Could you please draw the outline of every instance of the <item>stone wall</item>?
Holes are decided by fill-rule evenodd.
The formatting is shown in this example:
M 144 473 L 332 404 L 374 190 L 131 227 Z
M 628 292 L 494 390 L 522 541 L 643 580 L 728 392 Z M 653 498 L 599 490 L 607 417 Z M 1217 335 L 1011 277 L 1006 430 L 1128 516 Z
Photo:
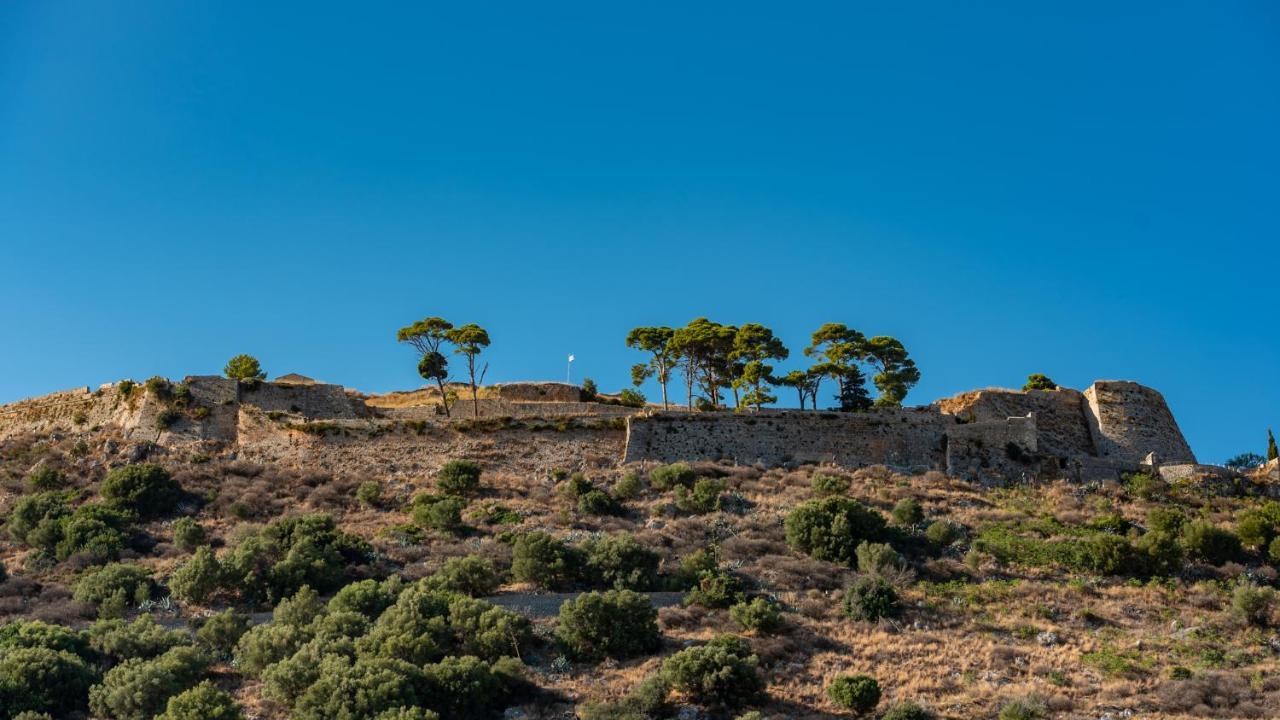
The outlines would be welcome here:
M 1052 391 L 1018 391 L 998 389 L 977 390 L 935 402 L 940 410 L 968 421 L 993 422 L 1015 417 L 1024 417 L 1031 413 L 1035 415 L 1039 453 L 1064 458 L 1096 455 L 1093 440 L 1086 420 L 1084 395 L 1078 391 L 1066 388 Z
M 1180 430 L 1162 395 L 1153 389 L 1129 381 L 1097 381 L 1085 391 L 1086 415 L 1097 456 L 1135 463 L 1140 462 L 1150 453 L 1155 452 L 1162 463 L 1195 463 L 1196 459 Z
M 525 418 L 579 416 L 614 417 L 625 417 L 639 413 L 640 409 L 598 403 L 582 402 L 512 402 L 482 398 L 479 402 L 479 417 L 502 417 Z M 405 420 L 433 419 L 442 421 L 446 419 L 438 404 L 388 407 L 374 407 L 373 411 L 377 416 Z M 469 419 L 476 417 L 472 401 L 468 399 L 460 399 L 450 407 L 450 420 Z
M 239 400 L 242 404 L 254 406 L 266 412 L 282 412 L 300 415 L 308 419 L 352 419 L 369 415 L 363 401 L 356 397 L 350 397 L 342 386 L 327 384 L 298 385 L 263 382 L 255 386 L 241 385 L 239 389 Z
M 955 419 L 929 410 L 903 409 L 853 413 L 784 411 L 763 411 L 755 413 L 710 413 L 656 412 L 631 417 L 628 421 L 627 444 L 623 462 L 732 461 L 741 464 L 783 465 L 790 463 L 820 462 L 851 466 L 882 464 L 900 468 L 922 470 L 943 468 L 946 460 L 945 429 L 955 425 Z

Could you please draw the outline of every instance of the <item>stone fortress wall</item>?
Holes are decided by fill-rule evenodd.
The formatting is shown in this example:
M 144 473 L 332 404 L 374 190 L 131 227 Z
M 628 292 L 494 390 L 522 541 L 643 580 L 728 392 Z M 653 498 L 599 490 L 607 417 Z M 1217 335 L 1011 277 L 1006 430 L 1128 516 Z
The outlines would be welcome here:
M 880 464 L 911 471 L 938 469 L 957 476 L 982 479 L 1063 476 L 1084 480 L 1114 478 L 1121 472 L 1136 469 L 1154 452 L 1155 466 L 1165 465 L 1169 474 L 1196 472 L 1195 458 L 1160 393 L 1132 382 L 1099 381 L 1086 390 L 1022 391 L 992 389 L 969 392 L 921 408 L 879 409 L 863 413 L 782 410 L 704 413 L 629 408 L 584 400 L 579 388 L 561 383 L 514 383 L 482 388 L 478 416 L 526 419 L 580 417 L 627 418 L 627 442 L 622 462 L 726 461 L 773 466 L 803 463 L 829 463 L 850 467 Z M 115 426 L 132 439 L 174 443 L 211 440 L 234 443 L 314 422 L 387 423 L 401 421 L 448 423 L 477 417 L 467 393 L 461 393 L 448 419 L 439 411 L 439 394 L 431 389 L 371 396 L 298 376 L 287 376 L 278 382 L 242 383 L 215 376 L 192 376 L 183 380 L 191 395 L 190 410 L 163 428 L 160 418 L 167 405 L 138 385 L 126 397 L 118 384 L 63 392 L 0 407 L 0 439 L 23 432 L 73 431 Z

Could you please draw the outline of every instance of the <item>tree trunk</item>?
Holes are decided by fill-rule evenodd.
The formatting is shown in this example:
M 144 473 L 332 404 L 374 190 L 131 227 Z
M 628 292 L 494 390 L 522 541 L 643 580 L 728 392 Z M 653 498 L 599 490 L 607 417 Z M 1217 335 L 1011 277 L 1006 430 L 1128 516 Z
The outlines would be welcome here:
M 445 387 L 442 378 L 436 377 L 437 384 L 440 391 L 442 407 L 447 418 L 450 417 L 450 411 Z
M 805 391 L 802 385 L 797 385 L 797 390 L 799 397 L 799 408 L 802 412 L 805 408 Z

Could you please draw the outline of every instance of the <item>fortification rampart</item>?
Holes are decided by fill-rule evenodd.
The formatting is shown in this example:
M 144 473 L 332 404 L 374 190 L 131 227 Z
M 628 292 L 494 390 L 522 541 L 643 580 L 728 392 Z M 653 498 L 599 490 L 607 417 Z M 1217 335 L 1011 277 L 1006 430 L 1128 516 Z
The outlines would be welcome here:
M 1196 459 L 1180 430 L 1173 415 L 1161 394 L 1153 389 L 1129 381 L 1097 381 L 1083 393 L 1087 403 L 1087 420 L 1098 456 L 1129 462 L 1140 462 L 1150 453 L 1155 453 L 1161 462 L 1174 463 L 1196 463 Z

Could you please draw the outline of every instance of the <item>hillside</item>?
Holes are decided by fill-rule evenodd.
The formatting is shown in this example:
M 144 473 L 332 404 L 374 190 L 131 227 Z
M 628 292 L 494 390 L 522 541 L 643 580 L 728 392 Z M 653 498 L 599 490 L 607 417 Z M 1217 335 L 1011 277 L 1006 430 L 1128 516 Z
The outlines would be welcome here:
M 422 409 L 435 400 L 369 399 L 348 391 L 271 385 L 217 397 L 212 383 L 155 383 L 123 390 L 118 385 L 19 406 L 0 425 L 0 560 L 8 571 L 0 592 L 0 719 L 27 709 L 70 717 L 169 718 L 210 717 L 223 691 L 247 718 L 429 718 L 427 708 L 445 718 L 847 717 L 866 699 L 865 716 L 897 718 L 1266 718 L 1280 708 L 1280 606 L 1272 600 L 1280 554 L 1280 506 L 1266 498 L 1277 487 L 1267 476 L 1178 470 L 1092 462 L 1113 472 L 1110 480 L 1037 470 L 1068 467 L 1043 448 L 1087 443 L 1088 432 L 1041 412 L 1039 446 L 998 455 L 1037 473 L 950 475 L 937 469 L 791 459 L 774 463 L 671 456 L 629 463 L 628 428 L 636 410 L 561 396 L 545 404 L 514 391 L 486 393 L 489 416 L 442 418 Z M 987 420 L 1003 428 L 1013 402 L 1081 408 L 1074 395 L 1011 397 L 986 394 L 954 407 L 976 413 L 944 436 L 971 439 Z M 643 426 L 689 438 L 696 417 Z M 858 693 L 848 674 L 874 677 L 881 697 Z M 899 452 L 901 447 L 876 440 L 855 452 Z M 804 415 L 774 415 L 770 433 Z M 591 595 L 616 588 L 640 594 Z

